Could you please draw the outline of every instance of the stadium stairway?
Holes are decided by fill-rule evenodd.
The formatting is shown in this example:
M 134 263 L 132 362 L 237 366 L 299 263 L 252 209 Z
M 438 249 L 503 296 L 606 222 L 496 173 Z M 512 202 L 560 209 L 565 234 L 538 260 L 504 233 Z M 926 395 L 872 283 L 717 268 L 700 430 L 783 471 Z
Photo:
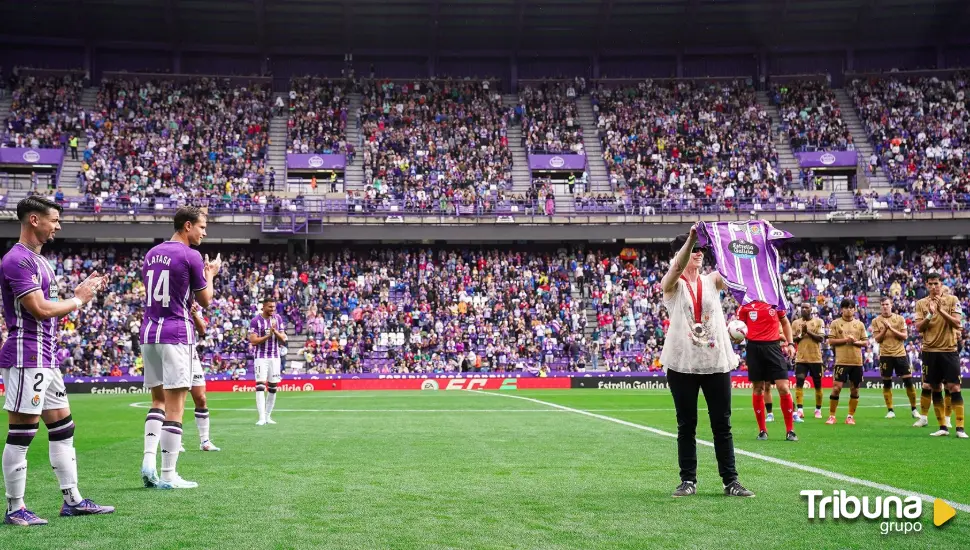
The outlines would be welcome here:
M 354 146 L 356 153 L 356 157 L 353 162 L 349 163 L 345 169 L 344 178 L 345 189 L 358 191 L 363 190 L 364 186 L 363 164 L 361 150 L 361 137 L 357 122 L 357 114 L 361 106 L 362 98 L 361 93 L 351 93 L 349 96 L 349 102 L 346 135 L 347 142 Z
M 864 173 L 874 149 L 850 98 L 844 89 L 835 89 L 836 98 L 841 109 L 842 115 L 849 129 L 858 154 L 860 171 Z M 880 189 L 887 189 L 893 186 L 883 170 L 879 168 L 874 175 L 867 175 L 870 187 Z
M 276 184 L 285 190 L 286 173 L 287 126 L 288 116 L 285 110 L 283 116 L 272 116 L 270 120 L 270 126 L 269 130 L 270 138 L 270 145 L 268 153 L 268 166 L 274 169 L 276 176 L 275 178 Z M 275 103 L 277 97 L 282 97 L 287 101 L 287 94 L 283 92 L 275 94 L 273 100 Z
M 77 175 L 80 171 L 82 165 L 83 153 L 86 149 L 88 140 L 86 134 L 83 133 L 78 135 L 78 142 L 79 160 L 72 160 L 69 148 L 65 153 L 65 155 L 58 180 L 58 186 L 68 194 L 68 191 L 77 189 Z M 91 113 L 96 109 L 98 93 L 98 88 L 90 87 L 83 90 L 80 103 L 83 110 L 87 113 Z
M 303 358 L 299 355 L 299 351 L 303 348 L 307 339 L 306 334 L 297 334 L 294 330 L 292 326 L 287 326 L 286 331 L 287 339 L 288 341 L 286 345 L 287 350 L 286 361 L 287 365 L 294 361 L 303 362 Z
M 590 192 L 595 193 L 611 193 L 612 191 L 606 164 L 603 160 L 603 150 L 598 132 L 596 116 L 592 108 L 592 104 L 589 96 L 583 96 L 577 99 L 578 116 L 583 132 L 583 143 L 587 155 L 588 171 L 590 182 Z
M 793 177 L 793 186 L 797 188 L 801 188 L 800 171 L 800 166 L 793 152 L 787 137 L 777 130 L 781 120 L 781 113 L 777 106 L 771 104 L 766 91 L 757 91 L 757 97 L 758 101 L 767 111 L 771 119 L 773 132 L 779 157 L 779 168 L 781 175 L 787 170 L 791 170 Z
M 525 195 L 531 187 L 531 173 L 528 166 L 528 160 L 525 148 L 522 141 L 522 134 L 521 123 L 517 121 L 510 121 L 508 128 L 508 136 L 509 147 L 512 153 L 513 159 L 513 163 L 512 174 L 513 182 L 512 193 L 519 194 Z M 512 108 L 518 101 L 518 97 L 514 94 L 507 94 L 503 96 L 503 107 Z
M 1 99 L 0 97 L 0 120 L 4 120 L 8 118 L 12 104 L 12 96 L 9 92 L 9 90 L 5 90 L 5 93 Z

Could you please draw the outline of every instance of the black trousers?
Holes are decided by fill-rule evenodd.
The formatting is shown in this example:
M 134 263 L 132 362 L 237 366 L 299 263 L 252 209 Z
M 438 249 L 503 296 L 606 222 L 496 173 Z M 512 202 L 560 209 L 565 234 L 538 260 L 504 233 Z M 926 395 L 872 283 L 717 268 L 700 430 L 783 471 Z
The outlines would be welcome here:
M 731 373 L 711 374 L 687 374 L 668 369 L 667 379 L 675 404 L 678 427 L 678 456 L 681 480 L 696 482 L 697 456 L 696 431 L 698 415 L 698 393 L 702 390 L 708 405 L 708 412 L 712 428 L 715 453 L 718 464 L 718 470 L 724 484 L 729 484 L 738 478 L 735 463 L 735 457 L 730 418 L 731 414 Z

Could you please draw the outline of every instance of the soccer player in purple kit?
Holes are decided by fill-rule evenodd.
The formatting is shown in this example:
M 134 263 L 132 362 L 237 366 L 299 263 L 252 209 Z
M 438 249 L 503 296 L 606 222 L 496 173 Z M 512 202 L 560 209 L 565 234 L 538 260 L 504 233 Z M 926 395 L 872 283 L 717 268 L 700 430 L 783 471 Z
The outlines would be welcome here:
M 140 335 L 145 383 L 152 393 L 152 405 L 145 422 L 144 454 L 141 472 L 145 486 L 166 489 L 196 488 L 198 483 L 181 479 L 176 470 L 182 437 L 182 420 L 186 396 L 191 386 L 196 330 L 191 313 L 192 302 L 196 299 L 202 307 L 208 307 L 213 297 L 213 280 L 222 265 L 221 255 L 211 262 L 191 247 L 198 246 L 206 235 L 207 220 L 204 212 L 196 207 L 187 206 L 177 209 L 174 220 L 175 232 L 172 239 L 154 247 L 145 256 L 142 271 L 146 300 Z M 156 470 L 156 451 L 160 442 L 162 453 L 162 471 L 160 479 Z
M 64 383 L 55 360 L 58 319 L 90 302 L 105 283 L 104 278 L 93 272 L 74 290 L 74 298 L 59 302 L 55 273 L 47 259 L 40 255 L 42 245 L 51 242 L 59 229 L 62 206 L 43 198 L 29 196 L 17 204 L 17 216 L 21 223 L 21 238 L 0 261 L 0 291 L 2 295 L 4 319 L 10 333 L 0 352 L 0 367 L 6 385 L 5 408 L 8 412 L 9 429 L 2 457 L 2 466 L 7 506 L 3 523 L 23 526 L 44 525 L 49 523 L 26 508 L 24 501 L 27 476 L 27 451 L 43 418 L 48 431 L 50 463 L 58 480 L 64 499 L 60 516 L 70 516 L 113 513 L 114 507 L 96 504 L 79 493 L 76 457 L 73 441 L 75 427 L 70 411 Z
M 271 296 L 263 299 L 261 312 L 252 319 L 250 325 L 249 340 L 254 349 L 255 355 L 254 360 L 256 400 L 259 419 L 256 425 L 275 424 L 270 415 L 275 405 L 277 387 L 281 379 L 280 345 L 285 344 L 287 340 L 282 317 L 276 313 L 276 302 Z M 268 395 L 264 395 L 268 382 Z

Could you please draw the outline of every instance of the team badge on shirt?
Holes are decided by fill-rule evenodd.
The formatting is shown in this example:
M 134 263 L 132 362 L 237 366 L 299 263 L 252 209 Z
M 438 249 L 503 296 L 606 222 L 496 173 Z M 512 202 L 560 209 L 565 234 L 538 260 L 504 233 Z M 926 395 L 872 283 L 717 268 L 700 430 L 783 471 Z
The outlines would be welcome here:
M 36 407 L 40 404 L 40 398 L 39 394 L 35 394 L 31 400 L 31 404 Z

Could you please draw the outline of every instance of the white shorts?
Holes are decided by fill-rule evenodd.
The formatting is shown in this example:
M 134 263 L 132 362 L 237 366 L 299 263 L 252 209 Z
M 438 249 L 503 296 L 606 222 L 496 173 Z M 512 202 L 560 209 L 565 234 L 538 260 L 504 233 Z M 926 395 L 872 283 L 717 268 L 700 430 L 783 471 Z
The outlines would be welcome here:
M 144 382 L 144 387 L 151 389 L 160 385 L 165 389 L 186 389 L 192 387 L 192 378 L 194 351 L 194 345 L 186 344 L 142 344 L 141 349 L 143 358 Z
M 61 372 L 57 368 L 2 368 L 2 375 L 5 387 L 5 403 L 4 408 L 9 411 L 29 415 L 40 415 L 42 411 L 67 408 L 69 404 Z
M 206 386 L 206 382 L 202 366 L 201 361 L 195 348 L 193 346 L 192 377 L 192 387 Z
M 254 361 L 255 381 L 262 382 L 279 383 L 281 380 L 281 362 L 279 358 L 272 359 L 262 358 L 256 358 Z

